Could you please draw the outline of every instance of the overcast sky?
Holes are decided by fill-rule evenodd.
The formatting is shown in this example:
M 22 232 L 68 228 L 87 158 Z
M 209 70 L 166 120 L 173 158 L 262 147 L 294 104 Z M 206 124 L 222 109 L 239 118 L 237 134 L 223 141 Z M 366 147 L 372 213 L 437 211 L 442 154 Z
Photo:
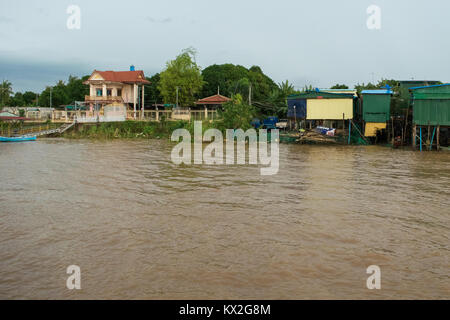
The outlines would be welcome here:
M 128 70 L 131 63 L 149 76 L 163 69 L 167 60 L 174 58 L 182 49 L 192 46 L 198 50 L 197 62 L 204 68 L 212 64 L 232 63 L 246 66 L 259 65 L 268 76 L 279 82 L 287 79 L 297 87 L 309 84 L 323 89 L 339 82 L 352 86 L 359 82 L 366 82 L 382 78 L 439 80 L 446 82 L 450 80 L 450 40 L 450 1 L 446 0 L 317 0 L 313 1 L 289 0 L 163 0 L 129 0 L 125 1 L 99 0 L 56 0 L 52 1 L 0 0 L 0 80 L 9 79 L 15 91 L 40 90 L 60 79 L 67 79 L 70 74 L 80 76 L 91 73 L 93 69 L 102 70 Z M 367 26 L 367 8 L 374 3 L 381 8 L 381 30 L 370 30 Z M 66 23 L 69 16 L 65 11 L 73 3 L 81 8 L 81 29 L 69 30 Z

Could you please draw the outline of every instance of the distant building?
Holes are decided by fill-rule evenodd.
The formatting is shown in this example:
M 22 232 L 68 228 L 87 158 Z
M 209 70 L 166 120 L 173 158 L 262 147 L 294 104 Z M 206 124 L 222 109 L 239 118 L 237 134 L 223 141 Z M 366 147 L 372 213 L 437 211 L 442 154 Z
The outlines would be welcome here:
M 90 92 L 89 96 L 85 96 L 85 103 L 89 106 L 90 111 L 103 109 L 107 105 L 120 103 L 124 104 L 127 108 L 131 108 L 136 112 L 139 102 L 139 89 L 141 89 L 141 109 L 144 110 L 144 85 L 151 83 L 145 79 L 144 71 L 140 70 L 134 70 L 134 66 L 130 66 L 130 71 L 102 71 L 94 70 L 88 80 L 83 83 L 90 86 Z
M 0 121 L 15 121 L 24 120 L 28 120 L 28 118 L 22 117 L 19 116 L 13 113 L 5 111 L 1 112 L 0 113 Z
M 219 94 L 218 94 L 198 100 L 195 104 L 198 106 L 204 106 L 205 108 L 209 107 L 213 108 L 217 108 L 230 101 L 231 101 L 231 99 L 227 97 L 223 96 Z

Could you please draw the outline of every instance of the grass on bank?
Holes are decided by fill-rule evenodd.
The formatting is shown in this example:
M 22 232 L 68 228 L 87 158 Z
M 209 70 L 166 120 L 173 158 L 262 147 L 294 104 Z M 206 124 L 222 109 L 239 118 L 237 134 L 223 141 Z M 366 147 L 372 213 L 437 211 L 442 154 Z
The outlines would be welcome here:
M 172 121 L 150 122 L 126 121 L 124 122 L 118 122 L 91 124 L 80 124 L 63 134 L 63 138 L 76 139 L 141 139 L 169 139 L 175 129 L 187 129 L 193 137 L 194 127 L 194 123 L 186 121 Z M 211 128 L 217 128 L 221 126 L 220 121 L 212 122 L 208 121 L 204 121 L 202 126 L 203 132 Z

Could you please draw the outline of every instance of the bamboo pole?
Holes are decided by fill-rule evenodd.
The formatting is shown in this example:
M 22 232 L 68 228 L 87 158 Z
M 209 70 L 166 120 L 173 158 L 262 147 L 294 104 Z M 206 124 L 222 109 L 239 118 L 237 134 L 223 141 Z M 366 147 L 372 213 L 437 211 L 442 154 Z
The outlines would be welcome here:
M 406 113 L 405 124 L 404 129 L 403 133 L 404 131 L 404 135 L 402 143 L 405 143 L 406 141 L 406 135 L 408 123 L 409 112 L 409 108 L 407 108 Z
M 430 152 L 432 149 L 434 138 L 436 131 L 436 126 L 433 131 L 432 137 L 430 143 L 429 148 Z
M 422 127 L 421 125 L 419 129 L 420 131 L 420 151 L 422 151 Z
M 369 142 L 364 136 L 361 132 L 353 122 L 351 122 L 353 126 L 357 131 L 363 139 L 365 142 L 369 144 Z

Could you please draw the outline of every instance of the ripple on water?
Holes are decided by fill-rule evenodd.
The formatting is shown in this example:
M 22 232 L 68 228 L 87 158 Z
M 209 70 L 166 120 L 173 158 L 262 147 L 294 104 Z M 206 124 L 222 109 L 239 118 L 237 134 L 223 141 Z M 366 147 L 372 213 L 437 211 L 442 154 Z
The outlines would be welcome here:
M 448 298 L 450 285 L 448 272 L 450 203 L 450 153 L 420 153 L 376 147 L 334 147 L 280 145 L 280 170 L 276 176 L 261 177 L 258 166 L 176 166 L 170 160 L 171 144 L 161 141 L 113 141 L 99 142 L 43 138 L 35 143 L 0 146 L 0 298 L 74 298 L 65 288 L 65 268 L 72 264 L 81 265 L 84 289 L 75 298 L 226 298 L 230 299 L 373 298 Z M 381 265 L 383 272 L 383 290 L 374 295 L 365 288 L 366 268 L 373 264 Z

